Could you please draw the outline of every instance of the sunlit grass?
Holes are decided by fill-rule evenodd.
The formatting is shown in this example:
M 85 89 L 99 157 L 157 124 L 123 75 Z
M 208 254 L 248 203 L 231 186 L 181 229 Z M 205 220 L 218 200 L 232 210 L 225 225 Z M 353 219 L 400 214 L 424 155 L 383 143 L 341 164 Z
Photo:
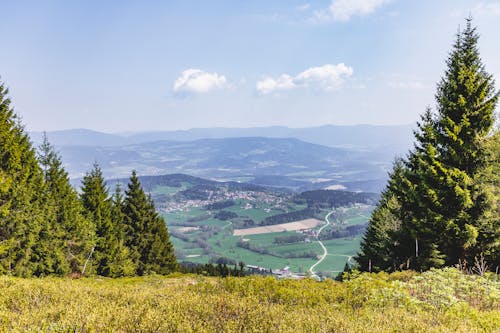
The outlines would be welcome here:
M 222 279 L 185 275 L 114 279 L 91 278 L 76 280 L 61 278 L 22 279 L 4 276 L 0 278 L 0 326 L 4 331 L 101 332 L 320 332 L 421 332 L 425 331 L 472 332 L 492 332 L 500 330 L 500 284 L 491 279 L 463 275 L 452 268 L 420 274 L 409 272 L 393 274 L 366 274 L 347 282 L 316 282 L 312 280 L 295 281 L 256 277 Z

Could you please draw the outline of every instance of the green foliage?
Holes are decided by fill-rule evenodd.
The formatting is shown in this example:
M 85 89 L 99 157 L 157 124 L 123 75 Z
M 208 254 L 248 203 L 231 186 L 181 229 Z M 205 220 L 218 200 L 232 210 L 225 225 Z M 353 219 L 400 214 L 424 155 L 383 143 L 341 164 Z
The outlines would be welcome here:
M 10 100 L 7 96 L 8 92 L 4 85 L 0 83 L 0 243 L 0 273 L 8 273 L 23 276 L 29 276 L 36 273 L 43 275 L 51 272 L 55 264 L 52 258 L 42 257 L 37 246 L 40 235 L 50 229 L 48 222 L 44 219 L 41 194 L 43 193 L 43 179 L 41 171 L 36 159 L 36 155 L 27 135 L 10 105 Z
M 82 271 L 84 263 L 94 244 L 95 232 L 95 226 L 90 219 L 85 218 L 82 205 L 75 190 L 71 186 L 67 172 L 64 170 L 61 159 L 44 135 L 44 141 L 40 147 L 38 159 L 43 171 L 45 183 L 45 190 L 43 194 L 45 214 L 45 219 L 49 222 L 50 228 L 39 241 L 45 248 L 40 252 L 57 256 L 61 266 L 58 270 L 53 272 L 60 275 L 68 273 L 78 273 Z
M 422 117 L 415 134 L 416 140 L 415 147 L 403 161 L 395 166 L 388 188 L 374 213 L 366 234 L 358 260 L 363 270 L 371 268 L 375 271 L 409 268 L 424 270 L 445 265 L 455 265 L 461 262 L 473 262 L 475 257 L 486 255 L 489 265 L 498 266 L 499 233 L 498 212 L 498 194 L 487 178 L 494 179 L 493 171 L 499 163 L 488 152 L 494 150 L 493 143 L 488 147 L 487 138 L 494 121 L 494 111 L 499 95 L 494 89 L 492 76 L 485 71 L 480 59 L 477 47 L 478 35 L 468 18 L 466 29 L 458 35 L 447 63 L 448 67 L 438 87 L 436 96 L 437 106 L 436 115 L 429 108 Z M 387 206 L 391 201 L 393 208 Z
M 4 276 L 0 278 L 0 321 L 3 331 L 65 332 L 69 331 L 100 332 L 313 332 L 493 332 L 500 330 L 500 285 L 493 278 L 465 275 L 454 269 L 430 270 L 423 274 L 412 272 L 358 274 L 342 283 L 329 280 L 321 283 L 311 279 L 298 281 L 252 276 L 240 278 L 212 278 L 192 275 L 154 276 L 116 279 L 92 278 L 73 280 L 59 278 L 23 279 Z
M 87 218 L 94 222 L 96 233 L 96 241 L 94 254 L 95 260 L 95 267 L 97 274 L 105 276 L 112 276 L 112 267 L 115 263 L 118 254 L 119 240 L 117 229 L 113 222 L 112 215 L 112 201 L 109 195 L 100 167 L 95 163 L 93 169 L 85 175 L 82 182 L 82 186 L 80 198 Z
M 141 275 L 153 273 L 166 274 L 175 270 L 177 266 L 173 247 L 170 241 L 168 231 L 164 220 L 156 213 L 153 201 L 150 197 L 147 197 L 134 170 L 131 175 L 123 205 L 123 209 L 125 230 L 125 244 L 130 250 L 130 255 L 134 263 L 137 267 L 137 273 Z
M 400 229 L 401 221 L 398 215 L 401 207 L 395 194 L 398 190 L 404 170 L 403 160 L 397 160 L 394 164 L 392 173 L 390 175 L 389 183 L 386 189 L 382 194 L 380 202 L 373 212 L 364 236 L 360 245 L 360 251 L 355 258 L 362 270 L 377 272 L 383 270 L 394 270 L 399 256 L 395 248 L 395 234 Z

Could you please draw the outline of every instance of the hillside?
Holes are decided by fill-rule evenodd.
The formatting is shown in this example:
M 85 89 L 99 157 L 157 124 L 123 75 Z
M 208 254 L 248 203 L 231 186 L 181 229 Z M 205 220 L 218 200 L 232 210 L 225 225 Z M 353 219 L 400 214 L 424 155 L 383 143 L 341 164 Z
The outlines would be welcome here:
M 146 191 L 151 194 L 160 213 L 165 217 L 178 260 L 182 262 L 206 263 L 213 262 L 238 263 L 242 261 L 246 264 L 259 266 L 274 270 L 282 269 L 287 266 L 295 273 L 304 272 L 316 262 L 322 253 L 320 245 L 316 241 L 314 234 L 325 223 L 324 219 L 328 213 L 334 211 L 330 218 L 332 225 L 324 229 L 321 235 L 329 254 L 322 264 L 318 266 L 318 274 L 334 277 L 355 254 L 372 208 L 378 199 L 378 195 L 373 193 L 358 193 L 339 190 L 318 190 L 296 193 L 286 190 L 236 182 L 219 182 L 181 174 L 172 174 L 159 176 L 141 176 L 140 180 Z M 108 184 L 112 189 L 117 182 L 126 183 L 125 179 L 108 181 Z
M 244 138 L 204 139 L 189 142 L 169 141 L 161 141 L 114 147 L 96 146 L 65 146 L 59 147 L 67 170 L 72 178 L 80 178 L 97 161 L 108 178 L 126 177 L 132 168 L 142 175 L 158 175 L 172 173 L 182 173 L 204 178 L 245 182 L 254 182 L 258 184 L 296 189 L 315 189 L 345 182 L 377 182 L 379 192 L 393 160 L 375 153 L 335 148 L 309 143 L 292 138 L 276 138 L 246 137 Z
M 405 151 L 411 144 L 412 125 L 381 126 L 373 125 L 355 125 L 351 126 L 325 125 L 325 126 L 305 128 L 290 128 L 281 126 L 248 128 L 197 128 L 186 130 L 112 134 L 84 129 L 76 129 L 47 132 L 48 137 L 56 146 L 76 145 L 120 146 L 157 141 L 192 141 L 209 138 L 215 139 L 245 137 L 289 138 L 293 138 L 312 143 L 333 147 L 356 147 L 361 148 L 372 147 L 393 147 Z M 42 132 L 31 132 L 30 135 L 35 142 L 41 142 Z
M 24 279 L 5 276 L 0 277 L 0 320 L 4 331 L 79 332 L 340 332 L 496 332 L 500 329 L 500 283 L 491 278 L 465 275 L 454 269 L 431 271 L 421 274 L 408 271 L 390 274 L 364 274 L 343 283 L 330 280 L 320 283 L 310 279 L 298 281 L 259 277 L 229 278 L 222 279 L 185 275 L 175 275 L 168 277 L 153 276 L 121 279 L 91 278 L 76 280 L 61 278 Z

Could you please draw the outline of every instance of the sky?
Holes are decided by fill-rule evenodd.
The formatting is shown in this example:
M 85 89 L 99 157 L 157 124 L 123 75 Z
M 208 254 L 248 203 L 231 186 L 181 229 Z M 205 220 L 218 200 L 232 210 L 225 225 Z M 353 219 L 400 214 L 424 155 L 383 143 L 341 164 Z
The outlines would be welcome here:
M 340 125 L 363 124 L 389 125 L 414 123 L 427 106 L 434 106 L 435 87 L 443 73 L 447 56 L 459 28 L 465 26 L 465 18 L 471 14 L 480 34 L 479 48 L 487 71 L 500 79 L 500 1 L 442 0 L 438 1 L 378 0 L 347 0 L 289 1 L 267 0 L 239 1 L 173 1 L 95 1 L 0 0 L 0 79 L 9 88 L 13 106 L 28 130 L 54 130 L 84 128 L 113 133 L 197 128 L 274 126 L 305 127 L 333 124 Z

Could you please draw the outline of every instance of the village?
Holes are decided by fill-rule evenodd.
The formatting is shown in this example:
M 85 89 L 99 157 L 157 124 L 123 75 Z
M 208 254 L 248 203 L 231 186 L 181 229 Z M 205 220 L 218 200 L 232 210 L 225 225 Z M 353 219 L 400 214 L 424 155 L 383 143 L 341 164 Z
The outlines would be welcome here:
M 171 199 L 157 204 L 160 210 L 161 211 L 166 213 L 173 212 L 183 212 L 195 208 L 204 208 L 219 202 L 244 201 L 244 205 L 241 206 L 241 209 L 246 210 L 256 208 L 261 209 L 267 213 L 274 209 L 275 210 L 280 210 L 284 212 L 288 212 L 288 207 L 285 203 L 287 198 L 272 193 L 256 191 L 229 191 L 224 188 L 215 191 L 213 190 L 207 190 L 207 200 L 186 199 L 178 196 L 171 196 Z

